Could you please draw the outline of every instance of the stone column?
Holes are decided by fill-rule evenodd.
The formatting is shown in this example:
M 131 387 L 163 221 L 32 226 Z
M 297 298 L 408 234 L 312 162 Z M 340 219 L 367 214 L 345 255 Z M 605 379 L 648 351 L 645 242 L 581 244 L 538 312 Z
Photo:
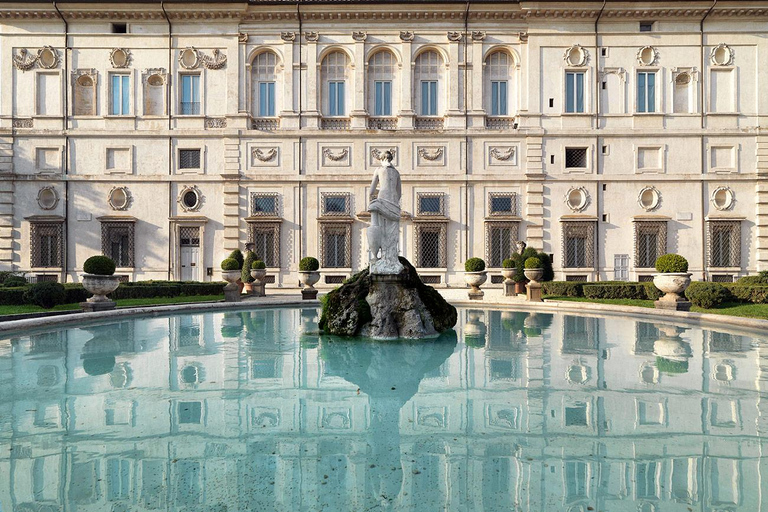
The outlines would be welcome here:
M 312 128 L 316 129 L 320 127 L 320 114 L 317 103 L 320 88 L 317 55 L 317 43 L 319 36 L 317 32 L 305 32 L 302 36 L 306 39 L 307 53 L 307 60 L 306 82 L 304 90 L 299 93 L 306 91 L 306 109 L 303 114 L 307 128 Z
M 400 86 L 400 110 L 398 114 L 398 128 L 403 129 L 413 129 L 415 113 L 413 109 L 413 89 L 412 78 L 413 74 L 412 57 L 412 43 L 414 36 L 413 32 L 400 32 L 401 44 L 402 66 L 400 70 L 401 83 Z
M 483 52 L 486 33 L 481 31 L 474 31 L 470 34 L 472 38 L 471 51 L 467 53 L 471 55 L 471 72 L 469 75 L 469 83 L 465 84 L 468 93 L 469 127 L 483 128 L 485 124 L 485 117 L 486 113 L 483 104 L 483 92 L 484 84 L 483 77 L 484 67 Z
M 524 217 L 527 223 L 525 232 L 527 245 L 542 251 L 547 252 L 544 248 L 544 232 L 543 228 L 544 202 L 544 184 L 545 176 L 543 168 L 543 140 L 539 137 L 531 137 L 526 141 L 526 170 L 525 213 Z
M 351 121 L 351 128 L 360 130 L 367 128 L 367 112 L 365 102 L 366 63 L 365 58 L 365 41 L 367 38 L 367 33 L 362 31 L 357 32 L 353 32 L 352 36 L 355 41 L 354 48 L 353 74 L 352 81 L 353 91 L 352 106 L 353 108 L 350 113 Z
M 281 118 L 281 128 L 285 129 L 294 130 L 299 129 L 298 122 L 299 117 L 296 108 L 296 99 L 294 96 L 294 46 L 297 34 L 294 32 L 282 32 L 281 37 L 284 42 L 283 47 L 283 54 L 284 58 L 283 67 L 283 87 L 282 108 L 279 114 Z
M 448 46 L 449 54 L 448 81 L 447 79 L 448 89 L 446 92 L 448 98 L 447 109 L 445 113 L 445 128 L 459 129 L 464 128 L 464 117 L 459 104 L 459 96 L 461 92 L 459 81 L 459 59 L 460 57 L 459 44 L 465 36 L 462 32 L 448 32 L 449 45 Z
M 755 227 L 757 231 L 756 254 L 756 265 L 758 271 L 768 270 L 768 136 L 757 136 L 757 159 L 756 206 L 756 216 Z

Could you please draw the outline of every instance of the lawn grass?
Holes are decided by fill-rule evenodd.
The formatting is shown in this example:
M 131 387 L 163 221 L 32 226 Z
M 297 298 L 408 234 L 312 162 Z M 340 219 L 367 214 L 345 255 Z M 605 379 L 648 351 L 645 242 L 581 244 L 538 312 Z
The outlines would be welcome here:
M 223 300 L 223 295 L 201 295 L 199 296 L 190 296 L 164 297 L 140 299 L 121 299 L 116 301 L 118 307 L 129 307 L 159 305 L 215 301 Z M 45 309 L 41 307 L 32 305 L 4 305 L 0 306 L 0 316 L 21 314 L 71 310 L 76 310 L 80 309 L 79 303 L 59 305 L 51 309 Z
M 702 313 L 716 314 L 761 319 L 768 319 L 768 304 L 755 304 L 731 302 L 727 302 L 716 308 L 708 309 L 693 306 L 691 311 Z M 594 299 L 579 297 L 569 297 L 545 296 L 548 300 L 564 301 L 583 302 L 652 308 L 654 307 L 653 301 L 649 300 L 629 299 Z

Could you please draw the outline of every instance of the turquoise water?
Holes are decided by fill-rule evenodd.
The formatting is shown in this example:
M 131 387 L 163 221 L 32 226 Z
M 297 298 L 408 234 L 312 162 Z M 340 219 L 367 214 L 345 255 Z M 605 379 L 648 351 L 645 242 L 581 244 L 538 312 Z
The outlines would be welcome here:
M 316 310 L 294 308 L 130 319 L 108 324 L 20 335 L 0 341 L 0 511 L 228 511 L 304 510 L 351 511 L 377 510 L 556 511 L 768 511 L 768 459 L 762 455 L 768 448 L 768 345 L 765 340 L 726 332 L 614 317 L 536 314 L 487 310 L 460 310 L 457 332 L 421 344 L 354 342 L 316 334 Z

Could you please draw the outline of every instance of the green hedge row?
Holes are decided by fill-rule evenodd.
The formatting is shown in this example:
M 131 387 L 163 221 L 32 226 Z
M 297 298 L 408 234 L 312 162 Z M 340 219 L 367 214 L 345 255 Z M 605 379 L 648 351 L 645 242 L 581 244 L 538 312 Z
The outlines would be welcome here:
M 119 287 L 109 296 L 113 299 L 133 299 L 186 296 L 213 295 L 222 295 L 225 282 L 184 282 L 162 281 L 139 281 L 137 282 L 121 283 Z M 25 305 L 24 293 L 30 286 L 3 288 L 0 294 L 0 305 Z M 91 295 L 78 283 L 65 283 L 64 287 L 66 292 L 66 304 L 83 302 Z

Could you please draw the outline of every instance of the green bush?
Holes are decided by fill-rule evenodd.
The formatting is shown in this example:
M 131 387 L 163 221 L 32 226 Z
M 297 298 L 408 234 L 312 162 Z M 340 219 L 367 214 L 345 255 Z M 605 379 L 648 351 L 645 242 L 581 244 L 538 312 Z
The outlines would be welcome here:
M 466 346 L 474 348 L 481 348 L 485 347 L 486 341 L 485 336 L 465 335 L 464 341 Z
M 66 294 L 65 304 L 71 304 L 75 303 L 84 302 L 90 295 L 83 287 L 80 283 L 66 283 L 63 284 Z
M 266 269 L 266 265 L 264 261 L 260 260 L 255 260 L 251 265 L 252 270 L 253 269 L 258 270 Z
M 36 305 L 49 309 L 57 305 L 65 303 L 67 295 L 63 285 L 56 282 L 42 282 L 31 285 L 24 293 L 23 298 L 25 303 Z
M 227 271 L 233 271 L 240 270 L 241 266 L 237 260 L 233 258 L 228 258 L 222 261 L 221 266 L 222 270 Z
M 15 287 L 3 288 L 0 294 L 0 305 L 20 305 L 25 304 L 24 295 L 28 288 L 27 286 L 23 287 Z
M 254 278 L 250 276 L 250 272 L 253 262 L 257 260 L 258 258 L 253 251 L 246 251 L 241 274 L 241 281 L 244 283 L 250 283 L 254 282 Z
M 516 268 L 515 260 L 512 258 L 508 258 L 503 260 L 502 264 L 502 268 L 507 269 L 511 269 Z
M 543 252 L 539 252 L 536 257 L 541 261 L 542 267 L 544 271 L 541 281 L 552 281 L 554 278 L 554 273 L 551 260 L 548 254 Z
M 636 283 L 624 282 L 620 283 L 608 282 L 600 282 L 596 283 L 586 283 L 583 287 L 583 296 L 588 298 L 601 299 L 637 299 L 644 300 L 649 298 L 646 293 L 646 288 L 643 283 Z
M 761 271 L 758 275 L 744 276 L 738 279 L 736 283 L 738 285 L 768 285 L 768 271 Z
M 546 295 L 566 297 L 583 297 L 583 287 L 587 283 L 571 281 L 551 281 L 542 283 L 543 294 Z
M 485 270 L 486 265 L 483 259 L 475 257 L 468 259 L 465 263 L 465 272 L 479 272 Z
M 768 285 L 750 285 L 729 284 L 724 285 L 729 291 L 733 299 L 742 302 L 747 302 L 757 304 L 768 304 Z
M 17 275 L 10 275 L 2 282 L 2 286 L 7 287 L 13 287 L 26 286 L 29 284 L 25 278 Z
M 658 273 L 682 273 L 688 271 L 688 261 L 682 256 L 675 254 L 666 254 L 656 259 L 655 266 Z
M 238 249 L 234 249 L 227 258 L 235 259 L 238 263 L 238 269 L 242 269 L 244 262 L 244 256 L 242 252 Z
M 83 267 L 84 272 L 88 274 L 101 275 L 109 276 L 114 274 L 116 266 L 115 262 L 110 258 L 106 256 L 92 256 L 85 261 Z
M 306 272 L 306 271 L 313 272 L 319 270 L 319 262 L 316 258 L 312 257 L 305 257 L 300 260 L 299 265 L 299 270 Z
M 692 282 L 685 291 L 685 296 L 695 305 L 702 308 L 709 309 L 720 305 L 724 302 L 730 300 L 731 295 L 726 287 L 719 283 L 707 282 Z
M 665 294 L 655 286 L 653 282 L 643 282 L 644 288 L 645 286 L 646 295 L 649 300 L 657 300 Z
M 542 268 L 542 263 L 540 259 L 536 257 L 529 257 L 531 258 L 526 259 L 524 265 L 525 269 L 538 269 Z
M 656 366 L 660 372 L 671 374 L 677 374 L 686 373 L 688 370 L 688 361 L 677 361 L 668 359 L 663 357 L 657 356 L 656 361 Z

